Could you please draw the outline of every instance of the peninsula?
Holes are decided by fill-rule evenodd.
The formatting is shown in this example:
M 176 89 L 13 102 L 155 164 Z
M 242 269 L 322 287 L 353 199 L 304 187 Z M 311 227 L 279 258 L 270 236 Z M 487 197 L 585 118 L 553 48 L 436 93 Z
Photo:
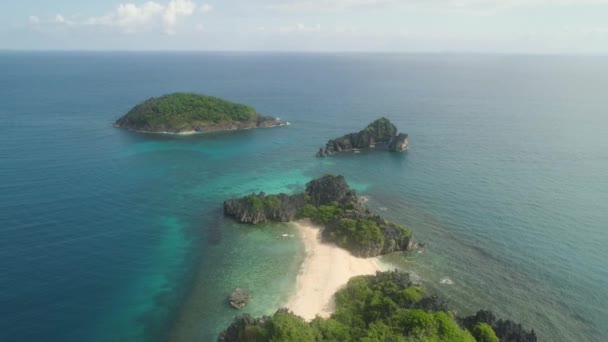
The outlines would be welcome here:
M 339 152 L 373 148 L 383 149 L 394 152 L 398 152 L 405 151 L 408 147 L 409 143 L 407 134 L 403 133 L 398 133 L 396 126 L 391 123 L 387 118 L 383 117 L 374 121 L 358 133 L 351 133 L 335 139 L 328 141 L 325 148 L 320 148 L 316 155 L 318 157 L 325 157 L 333 154 Z
M 253 107 L 210 96 L 187 93 L 175 93 L 155 98 L 151 98 L 137 105 L 126 114 L 115 122 L 115 127 L 124 128 L 140 132 L 155 133 L 190 134 L 207 132 L 283 126 L 289 124 L 274 117 L 260 115 Z

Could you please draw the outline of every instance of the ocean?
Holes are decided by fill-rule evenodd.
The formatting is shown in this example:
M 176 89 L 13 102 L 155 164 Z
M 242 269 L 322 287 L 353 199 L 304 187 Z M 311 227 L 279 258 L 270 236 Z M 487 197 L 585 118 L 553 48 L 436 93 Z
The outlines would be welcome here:
M 483 307 L 535 329 L 541 341 L 607 341 L 608 335 L 608 155 L 607 115 L 608 61 L 605 57 L 433 54 L 160 53 L 94 52 L 0 52 L 0 341 L 213 341 L 237 314 L 224 301 L 234 287 L 247 287 L 254 297 L 244 312 L 260 315 L 273 313 L 290 296 L 304 251 L 299 239 L 277 239 L 296 230 L 289 224 L 245 226 L 222 217 L 222 200 L 259 191 L 268 193 L 301 191 L 308 180 L 327 173 L 343 174 L 352 187 L 369 199 L 368 205 L 388 219 L 407 225 L 426 246 L 424 253 L 399 253 L 382 258 L 383 262 L 410 272 L 431 292 L 445 296 L 458 314 L 470 314 Z M 112 123 L 137 103 L 147 98 L 177 91 L 204 93 L 251 105 L 264 114 L 277 116 L 292 123 L 286 127 L 191 136 L 147 135 L 114 128 Z M 360 129 L 382 115 L 410 136 L 410 149 L 404 153 L 367 152 L 316 159 L 314 154 L 327 140 Z

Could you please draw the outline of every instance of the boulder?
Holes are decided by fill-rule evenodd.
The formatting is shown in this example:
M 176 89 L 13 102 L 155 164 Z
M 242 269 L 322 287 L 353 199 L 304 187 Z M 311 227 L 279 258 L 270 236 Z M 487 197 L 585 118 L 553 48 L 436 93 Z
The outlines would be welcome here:
M 236 288 L 229 296 L 228 299 L 229 303 L 233 308 L 237 309 L 241 309 L 246 306 L 251 298 L 251 296 L 249 292 L 245 290 L 240 288 Z

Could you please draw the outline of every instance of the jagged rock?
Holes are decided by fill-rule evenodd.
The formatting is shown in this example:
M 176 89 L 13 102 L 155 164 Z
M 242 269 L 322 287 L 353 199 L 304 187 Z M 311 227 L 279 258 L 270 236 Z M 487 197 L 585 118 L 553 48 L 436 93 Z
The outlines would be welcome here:
M 235 217 L 239 222 L 256 224 L 269 221 L 276 222 L 288 222 L 293 220 L 298 210 L 306 204 L 304 194 L 290 195 L 282 194 L 266 196 L 263 192 L 256 194 L 252 194 L 239 199 L 231 199 L 224 202 L 224 213 L 229 216 Z
M 337 202 L 342 205 L 358 202 L 358 198 L 354 191 L 352 191 L 346 182 L 343 176 L 326 175 L 322 177 L 311 181 L 306 186 L 306 191 L 305 191 L 307 202 L 315 206 L 332 204 L 333 202 Z
M 271 318 L 267 316 L 256 318 L 248 314 L 242 314 L 244 315 L 237 316 L 229 327 L 218 336 L 218 342 L 242 342 L 244 337 L 243 332 L 254 327 L 264 327 Z
M 395 137 L 391 140 L 388 146 L 389 151 L 394 152 L 400 152 L 405 151 L 408 147 L 409 143 L 408 138 L 408 134 L 400 133 Z
M 316 157 L 326 157 L 327 155 L 324 149 L 322 148 L 321 147 L 317 153 L 316 152 Z
M 401 134 L 397 135 L 397 128 L 387 119 L 383 117 L 375 121 L 359 132 L 347 134 L 341 137 L 328 141 L 324 153 L 317 152 L 317 157 L 324 157 L 336 153 L 344 151 L 350 151 L 356 149 L 365 149 L 374 147 L 387 149 L 391 151 L 401 151 L 407 148 L 407 134 Z
M 229 303 L 233 308 L 237 309 L 241 309 L 246 306 L 251 298 L 251 296 L 249 292 L 245 290 L 240 288 L 236 288 L 229 296 L 228 299 Z

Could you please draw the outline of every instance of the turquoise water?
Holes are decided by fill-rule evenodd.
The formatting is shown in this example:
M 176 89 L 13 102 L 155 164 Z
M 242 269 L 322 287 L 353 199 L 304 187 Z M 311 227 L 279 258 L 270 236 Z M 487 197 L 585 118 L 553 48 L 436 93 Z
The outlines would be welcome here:
M 255 297 L 246 311 L 256 314 L 272 313 L 291 292 L 303 250 L 297 239 L 279 240 L 276 235 L 294 232 L 290 225 L 241 226 L 221 217 L 222 199 L 262 190 L 271 193 L 300 191 L 308 179 L 330 172 L 344 174 L 353 187 L 369 198 L 368 204 L 388 218 L 409 225 L 427 246 L 423 254 L 396 254 L 384 259 L 417 274 L 427 287 L 446 296 L 461 314 L 485 307 L 535 328 L 542 341 L 603 341 L 608 339 L 608 247 L 608 146 L 605 90 L 608 86 L 608 63 L 604 58 L 578 57 L 427 55 L 205 54 L 101 53 L 1 53 L 0 58 L 0 293 L 0 341 L 29 341 L 212 340 L 235 314 L 223 301 L 233 287 L 249 287 Z M 185 137 L 137 134 L 113 128 L 111 123 L 136 103 L 148 97 L 174 91 L 196 91 L 250 104 L 264 114 L 275 115 L 293 123 L 288 127 Z M 410 135 L 411 150 L 403 154 L 371 153 L 341 155 L 322 160 L 311 157 L 328 138 L 355 131 L 382 114 Z M 453 284 L 440 284 L 447 277 Z

